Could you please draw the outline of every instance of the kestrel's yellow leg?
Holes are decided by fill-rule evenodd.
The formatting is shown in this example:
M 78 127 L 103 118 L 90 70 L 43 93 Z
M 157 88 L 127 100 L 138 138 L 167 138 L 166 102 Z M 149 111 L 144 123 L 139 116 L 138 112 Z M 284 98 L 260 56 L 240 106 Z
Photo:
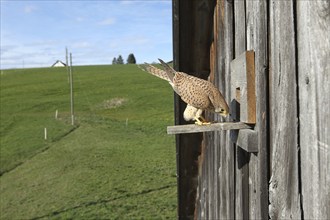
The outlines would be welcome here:
M 195 122 L 195 124 L 200 125 L 207 125 L 212 124 L 206 120 L 202 115 L 203 110 L 202 109 L 198 109 L 196 113 L 195 114 L 194 118 Z
M 199 118 L 202 119 L 203 122 L 205 123 L 209 123 L 210 124 L 210 122 L 209 122 L 201 115 L 200 114 Z
M 198 125 L 208 125 L 212 123 L 206 121 L 205 118 L 204 118 L 201 116 L 193 118 L 195 119 L 195 124 Z M 200 119 L 201 117 L 202 121 Z

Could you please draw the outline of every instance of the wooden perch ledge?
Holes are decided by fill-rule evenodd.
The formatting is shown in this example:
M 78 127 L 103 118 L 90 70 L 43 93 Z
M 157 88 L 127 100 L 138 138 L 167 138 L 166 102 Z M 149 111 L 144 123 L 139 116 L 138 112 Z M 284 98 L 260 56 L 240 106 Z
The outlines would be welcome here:
M 207 132 L 211 131 L 228 130 L 250 129 L 252 128 L 251 126 L 245 123 L 241 122 L 225 122 L 221 123 L 214 123 L 207 125 L 198 125 L 192 124 L 184 125 L 168 126 L 167 129 L 167 133 L 170 134 L 177 134 L 190 133 Z

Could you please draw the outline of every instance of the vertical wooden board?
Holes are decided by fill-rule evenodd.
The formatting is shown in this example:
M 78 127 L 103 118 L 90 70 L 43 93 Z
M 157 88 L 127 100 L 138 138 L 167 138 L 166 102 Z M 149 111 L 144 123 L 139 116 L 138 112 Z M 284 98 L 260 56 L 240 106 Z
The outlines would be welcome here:
M 226 80 L 225 95 L 227 101 L 231 97 L 230 84 L 230 63 L 233 59 L 234 55 L 234 32 L 233 27 L 234 23 L 233 10 L 234 5 L 233 1 L 225 1 L 225 39 L 226 43 L 225 50 L 225 72 Z M 231 141 L 230 136 L 230 131 L 225 132 L 226 138 L 225 146 L 228 151 L 228 173 L 227 175 L 229 187 L 228 188 L 228 196 L 230 204 L 228 207 L 228 212 L 231 216 L 235 216 L 235 175 L 233 175 L 235 172 L 235 150 L 234 145 Z
M 302 206 L 304 219 L 330 219 L 330 177 L 329 173 L 330 161 L 330 137 L 329 133 L 330 129 L 330 111 L 329 96 L 330 82 L 329 78 L 330 72 L 330 42 L 329 38 L 330 34 L 330 1 L 297 1 L 297 30 L 298 52 L 298 71 L 299 93 L 299 112 L 300 134 L 302 196 L 303 202 Z
M 230 62 L 233 58 L 233 8 L 233 2 L 221 0 L 219 1 L 217 6 L 218 14 L 218 24 L 217 31 L 218 35 L 217 46 L 217 69 L 216 80 L 220 90 L 225 96 L 226 100 L 229 100 L 230 96 Z M 233 145 L 230 141 L 229 132 L 220 132 L 219 135 L 220 158 L 218 182 L 219 186 L 219 219 L 235 219 L 235 193 L 234 172 L 235 159 L 234 157 L 235 153 Z
M 219 204 L 219 187 L 218 183 L 219 173 L 218 173 L 220 161 L 219 153 L 220 149 L 219 140 L 219 134 L 215 135 L 214 136 L 214 145 L 215 149 L 214 154 L 215 159 L 214 162 L 214 169 L 213 167 L 214 177 L 213 181 L 214 187 L 213 199 L 214 201 L 214 219 L 219 219 L 219 208 L 218 210 Z M 220 132 L 216 132 L 214 133 L 218 133 Z
M 268 104 L 267 106 L 268 98 L 268 61 L 267 22 L 267 0 L 257 0 L 255 1 L 246 1 L 246 16 L 247 46 L 247 50 L 255 50 L 255 56 L 256 98 L 257 96 L 256 105 L 256 124 L 255 129 L 258 133 L 258 154 L 251 154 L 249 165 L 249 216 L 250 219 L 268 219 L 268 139 Z
M 255 123 L 256 119 L 256 105 L 255 86 L 255 80 L 254 53 L 253 51 L 247 51 L 246 53 L 247 73 L 247 94 L 248 92 L 247 101 L 247 110 L 248 114 L 247 116 L 248 120 L 246 120 L 250 123 Z
M 205 158 L 203 171 L 204 171 L 203 177 L 204 176 L 203 182 L 204 190 L 203 188 L 203 193 L 205 197 L 205 218 L 208 219 L 210 218 L 210 198 L 209 200 L 211 190 L 212 190 L 209 185 L 210 171 L 209 173 L 210 159 L 210 151 L 213 146 L 213 144 L 210 139 L 209 141 L 208 139 L 208 144 L 206 148 L 205 149 Z
M 269 209 L 269 214 L 271 219 L 301 219 L 299 187 L 298 182 L 298 145 L 297 141 L 298 129 L 297 111 L 296 76 L 295 32 L 294 21 L 294 9 L 293 0 L 287 1 L 278 1 L 274 0 L 270 2 L 270 27 L 269 31 L 270 43 L 270 109 L 274 110 L 269 112 L 270 116 L 270 135 L 271 175 L 269 190 L 269 198 L 270 202 Z
M 213 172 L 214 162 L 214 154 L 215 144 L 213 140 L 211 145 L 208 151 L 208 189 L 208 210 L 209 216 L 208 214 L 208 219 L 214 219 L 214 202 L 213 198 L 214 190 L 213 180 L 214 176 Z
M 231 61 L 230 66 L 231 71 L 230 76 L 231 82 L 230 84 L 231 88 L 231 92 L 230 103 L 239 103 L 239 107 L 234 106 L 236 105 L 231 105 L 231 116 L 234 120 L 252 124 L 255 124 L 255 120 L 256 116 L 255 109 L 256 104 L 255 103 L 256 98 L 255 95 L 255 81 L 254 58 L 254 51 L 245 51 Z M 239 113 L 237 112 L 239 108 Z
M 235 58 L 237 57 L 245 51 L 246 51 L 246 33 L 245 14 L 245 0 L 234 0 L 234 17 L 235 31 L 234 35 L 235 41 Z
M 208 191 L 207 178 L 207 159 L 208 161 L 207 150 L 211 144 L 210 136 L 212 136 L 211 133 L 204 133 L 203 135 L 203 139 L 201 155 L 198 159 L 199 166 L 198 185 L 196 204 L 195 213 L 195 219 L 206 219 L 208 214 L 207 211 L 207 202 L 208 194 L 207 189 Z
M 214 219 L 219 219 L 219 194 L 220 187 L 219 186 L 219 173 L 218 173 L 220 161 L 220 145 L 219 132 L 212 132 L 211 139 L 214 143 L 213 146 L 215 150 L 214 153 L 214 165 L 213 169 L 214 175 L 213 182 L 214 186 L 214 190 L 213 197 L 211 198 L 214 202 L 214 204 L 213 215 Z M 210 62 L 211 70 L 210 81 L 214 84 L 218 84 L 215 80 L 215 74 L 218 73 L 217 70 L 217 61 L 218 55 L 217 57 L 218 47 L 217 49 L 218 33 L 217 28 L 219 24 L 219 13 L 218 15 L 219 9 L 218 11 L 219 8 L 217 4 L 214 9 L 213 26 L 213 41 L 210 58 L 211 56 L 211 64 Z M 212 120 L 217 121 L 218 117 L 214 114 L 212 114 Z
M 235 146 L 236 155 L 235 162 L 235 219 L 248 219 L 249 215 L 249 207 L 248 203 L 249 199 L 249 186 L 248 182 L 249 174 L 248 160 L 248 156 L 239 146 Z M 245 13 L 245 1 L 239 0 L 234 0 L 234 20 L 235 28 L 234 32 L 235 49 L 234 47 L 235 54 L 235 58 L 237 57 L 246 50 L 246 36 Z
M 181 29 L 186 31 L 181 31 L 180 40 L 180 48 L 185 53 L 180 53 L 180 69 L 186 72 L 194 72 L 198 77 L 206 79 L 209 73 L 210 65 L 210 58 L 209 53 L 211 43 L 212 25 L 214 2 L 213 0 L 202 0 L 200 1 L 180 1 L 181 14 L 180 18 L 183 19 Z M 202 216 L 208 217 L 209 197 L 209 190 L 208 186 L 209 182 L 209 171 L 208 167 L 209 161 L 209 154 L 208 150 L 210 145 L 208 144 L 202 149 L 206 151 L 203 152 L 205 159 L 202 166 L 202 177 L 199 183 L 201 184 L 202 188 L 198 186 L 200 196 L 201 196 L 200 208 Z M 189 216 L 185 215 L 180 216 L 180 218 L 192 218 L 190 210 L 189 212 Z M 195 163 L 196 157 L 194 161 L 186 162 L 185 163 L 191 166 Z M 199 215 L 199 213 L 194 212 L 195 216 Z M 184 154 L 182 157 L 188 159 Z M 189 201 L 196 203 L 193 199 Z M 187 42 L 191 42 L 190 46 Z M 193 186 L 189 185 L 192 189 Z
M 206 79 L 209 71 L 209 47 L 211 43 L 212 25 L 214 2 L 213 0 L 189 1 L 185 1 L 173 0 L 173 16 L 174 56 L 174 63 L 175 69 L 185 72 L 189 74 L 193 73 L 197 76 Z M 198 168 L 197 161 L 200 154 L 202 141 L 202 134 L 197 134 L 189 135 L 185 134 L 176 136 L 177 156 L 178 192 L 178 198 L 179 204 L 178 211 L 179 219 L 190 219 L 194 217 L 195 211 L 196 198 L 198 179 Z M 181 101 L 179 97 L 175 96 L 175 102 L 176 124 L 185 124 L 183 117 L 183 112 L 186 105 Z

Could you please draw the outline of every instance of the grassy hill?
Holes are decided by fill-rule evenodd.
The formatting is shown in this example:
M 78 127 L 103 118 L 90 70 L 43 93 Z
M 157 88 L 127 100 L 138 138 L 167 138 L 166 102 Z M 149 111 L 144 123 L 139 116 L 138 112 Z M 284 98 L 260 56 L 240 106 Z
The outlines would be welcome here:
M 166 126 L 173 124 L 173 93 L 168 83 L 158 79 L 140 70 L 134 65 L 115 65 L 113 66 L 94 66 L 74 67 L 74 89 L 76 125 L 70 126 L 70 104 L 68 79 L 65 68 L 46 68 L 9 70 L 1 71 L 1 100 L 0 153 L 0 219 L 6 219 L 106 219 L 143 219 L 176 218 L 176 181 L 174 137 L 166 134 Z M 48 139 L 44 141 L 44 127 L 48 132 Z M 58 110 L 58 118 L 55 119 L 55 110 Z

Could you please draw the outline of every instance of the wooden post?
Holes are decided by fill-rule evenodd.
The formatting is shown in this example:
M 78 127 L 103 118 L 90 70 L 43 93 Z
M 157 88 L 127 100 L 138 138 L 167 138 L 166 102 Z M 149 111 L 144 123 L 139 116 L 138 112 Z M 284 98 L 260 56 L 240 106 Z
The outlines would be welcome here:
M 44 128 L 44 139 L 47 140 L 47 128 Z
M 73 82 L 72 67 L 72 55 L 70 52 L 70 66 L 69 70 L 70 78 L 70 92 L 71 108 L 71 124 L 74 125 L 74 101 L 73 86 Z
M 70 78 L 69 69 L 68 54 L 68 50 L 66 46 L 66 67 L 68 78 L 68 83 L 70 83 Z

